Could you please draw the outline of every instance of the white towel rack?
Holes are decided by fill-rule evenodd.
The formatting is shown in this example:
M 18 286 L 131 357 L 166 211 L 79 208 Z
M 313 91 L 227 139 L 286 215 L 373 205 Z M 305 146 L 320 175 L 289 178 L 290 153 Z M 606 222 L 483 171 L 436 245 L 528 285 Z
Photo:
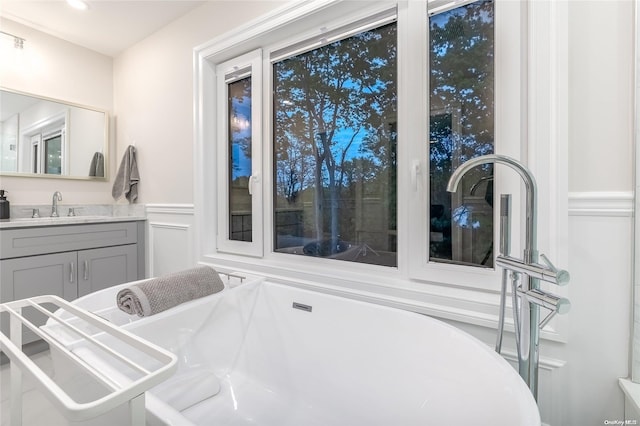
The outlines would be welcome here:
M 129 402 L 131 425 L 145 425 L 145 392 L 172 375 L 177 367 L 177 357 L 172 353 L 111 324 L 107 321 L 56 296 L 46 295 L 0 304 L 0 313 L 5 312 L 9 314 L 9 336 L 0 331 L 0 351 L 4 352 L 10 360 L 10 424 L 14 426 L 22 426 L 22 375 L 26 374 L 33 379 L 37 387 L 68 421 L 81 421 L 99 416 L 120 405 Z M 79 403 L 72 398 L 22 351 L 22 337 L 23 325 L 37 335 L 71 361 L 109 389 L 110 393 L 89 402 Z M 125 384 L 114 382 L 93 363 L 88 363 L 74 351 L 78 346 L 88 349 L 102 357 L 110 358 L 136 372 L 136 378 Z M 63 331 L 79 337 L 72 346 L 67 346 L 61 342 L 60 335 L 56 336 L 56 329 L 49 326 L 40 328 L 22 315 L 22 308 L 33 308 L 54 320 L 59 327 L 58 331 Z M 65 320 L 41 305 L 49 303 L 71 314 Z M 73 325 L 79 319 L 96 328 L 96 333 L 90 335 Z M 100 341 L 106 337 L 117 339 L 117 345 L 106 345 Z M 136 354 L 136 359 L 142 356 L 143 362 L 134 362 L 124 352 Z M 153 368 L 142 366 L 150 363 L 154 364 Z M 127 350 L 117 351 L 113 346 Z

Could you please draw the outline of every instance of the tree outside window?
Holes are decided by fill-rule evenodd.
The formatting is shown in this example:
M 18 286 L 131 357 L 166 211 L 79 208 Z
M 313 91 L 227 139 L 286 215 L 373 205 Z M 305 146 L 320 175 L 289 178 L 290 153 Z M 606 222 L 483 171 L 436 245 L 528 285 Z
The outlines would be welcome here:
M 397 96 L 396 27 L 393 23 L 344 39 L 273 64 L 274 84 L 274 131 L 275 251 L 392 266 L 396 266 L 396 142 L 396 102 Z
M 447 183 L 454 169 L 469 159 L 494 152 L 494 4 L 492 0 L 476 2 L 432 16 L 429 21 L 430 107 L 430 256 L 431 261 L 463 263 L 493 268 L 493 165 L 476 168 L 467 174 L 458 192 L 452 195 L 446 191 Z

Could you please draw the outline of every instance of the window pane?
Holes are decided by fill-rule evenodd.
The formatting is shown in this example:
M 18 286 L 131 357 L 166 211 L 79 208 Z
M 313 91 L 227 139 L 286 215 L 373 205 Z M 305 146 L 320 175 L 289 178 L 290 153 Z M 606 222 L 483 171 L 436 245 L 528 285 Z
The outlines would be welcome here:
M 38 173 L 40 172 L 39 167 L 39 144 L 36 144 L 32 145 L 32 172 L 34 173 Z
M 478 167 L 467 174 L 456 194 L 446 192 L 446 185 L 453 171 L 461 164 L 473 157 L 494 153 L 494 8 L 493 1 L 480 1 L 432 16 L 429 21 L 430 33 L 430 219 L 430 261 L 451 262 L 493 267 L 493 165 Z
M 229 198 L 229 239 L 252 242 L 252 200 L 249 191 L 249 179 L 252 173 L 251 154 L 251 76 L 228 84 L 229 140 L 229 186 L 228 190 Z
M 396 266 L 396 63 L 396 24 L 392 23 L 333 43 L 299 55 L 274 63 L 274 193 L 275 251 L 391 266 Z
M 45 148 L 45 157 L 44 162 L 45 169 L 44 173 L 49 174 L 53 174 L 60 175 L 62 171 L 62 158 L 61 141 L 62 139 L 60 135 L 44 140 Z

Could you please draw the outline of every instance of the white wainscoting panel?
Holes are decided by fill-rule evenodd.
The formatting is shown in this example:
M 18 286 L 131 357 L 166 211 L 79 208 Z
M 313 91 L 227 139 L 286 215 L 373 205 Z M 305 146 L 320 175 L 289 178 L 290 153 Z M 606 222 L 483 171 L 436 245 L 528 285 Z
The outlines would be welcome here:
M 193 247 L 194 243 L 194 210 L 193 205 L 177 204 L 150 204 L 146 206 L 147 222 L 147 277 L 153 277 L 193 267 L 196 263 Z
M 633 192 L 583 192 L 569 194 L 569 268 L 571 280 L 568 286 L 568 296 L 572 304 L 570 312 L 566 315 L 569 325 L 569 337 L 566 345 L 553 345 L 549 348 L 542 347 L 541 352 L 567 361 L 561 380 L 562 386 L 552 390 L 552 397 L 558 400 L 564 411 L 554 425 L 613 424 L 608 422 L 624 419 L 624 396 L 618 385 L 618 378 L 629 376 L 631 323 L 633 308 L 632 294 Z

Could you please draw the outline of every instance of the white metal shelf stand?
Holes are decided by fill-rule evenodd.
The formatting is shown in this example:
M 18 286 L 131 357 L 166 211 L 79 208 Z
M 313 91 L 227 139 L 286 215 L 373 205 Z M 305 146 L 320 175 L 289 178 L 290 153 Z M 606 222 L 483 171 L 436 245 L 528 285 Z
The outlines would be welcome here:
M 37 387 L 68 421 L 80 421 L 97 417 L 122 404 L 129 402 L 131 425 L 140 426 L 145 425 L 145 392 L 171 376 L 177 368 L 177 357 L 172 353 L 111 324 L 107 321 L 56 296 L 46 295 L 0 304 L 0 313 L 5 312 L 9 313 L 9 337 L 0 331 L 0 350 L 6 354 L 10 361 L 10 425 L 22 426 L 22 375 L 27 374 L 33 379 Z M 33 332 L 71 361 L 109 389 L 110 393 L 89 402 L 79 403 L 72 398 L 22 351 L 22 331 L 23 325 Z M 140 376 L 126 384 L 118 383 L 111 379 L 103 372 L 77 355 L 69 346 L 62 343 L 59 336 L 48 327 L 40 328 L 24 317 L 21 310 L 26 307 L 33 308 L 52 319 L 61 330 L 78 337 L 73 346 L 90 347 L 102 356 L 109 357 L 137 372 Z M 118 348 L 123 344 L 127 348 L 147 357 L 157 367 L 152 369 L 146 368 L 128 358 L 126 355 L 101 342 L 96 334 L 107 335 L 118 340 Z M 96 333 L 90 335 L 68 322 L 73 319 L 80 319 L 96 329 Z M 64 319 L 40 305 L 51 304 L 71 314 L 71 318 Z

